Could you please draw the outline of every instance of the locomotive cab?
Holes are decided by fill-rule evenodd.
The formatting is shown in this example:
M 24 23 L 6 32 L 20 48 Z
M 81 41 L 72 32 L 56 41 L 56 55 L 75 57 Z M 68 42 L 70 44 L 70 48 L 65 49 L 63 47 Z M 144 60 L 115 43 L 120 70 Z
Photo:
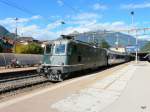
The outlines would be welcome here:
M 67 66 L 67 52 L 68 40 L 64 40 L 62 41 L 57 40 L 55 41 L 54 41 L 50 43 L 48 43 L 45 47 L 43 59 L 43 64 L 39 67 L 38 72 L 43 75 L 48 77 L 50 81 L 51 80 L 55 80 L 54 81 L 56 80 L 61 81 L 63 79 L 61 74 L 64 74 L 65 72 L 65 66 Z
M 46 65 L 51 65 L 56 66 L 60 65 L 64 65 L 67 63 L 63 60 L 66 58 L 66 54 L 67 50 L 66 52 L 67 47 L 67 43 L 53 43 L 55 44 L 50 44 L 46 45 L 45 50 L 43 61 L 43 64 Z

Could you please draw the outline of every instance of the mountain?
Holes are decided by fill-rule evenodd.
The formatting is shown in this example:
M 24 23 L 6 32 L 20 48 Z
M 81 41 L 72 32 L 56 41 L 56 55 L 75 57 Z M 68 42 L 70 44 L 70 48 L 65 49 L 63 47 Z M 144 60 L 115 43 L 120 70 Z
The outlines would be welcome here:
M 142 48 L 142 51 L 145 52 L 149 52 L 150 54 L 150 42 L 146 43 Z
M 95 32 L 90 32 L 75 34 L 76 39 L 79 40 L 86 42 L 93 42 L 93 40 L 97 42 L 99 42 L 103 39 L 105 39 L 109 44 L 110 45 L 113 47 L 115 47 L 115 43 L 116 43 L 118 37 L 118 45 L 121 46 L 128 46 L 128 45 L 132 46 L 132 45 L 134 46 L 136 42 L 136 38 L 130 35 L 128 35 L 123 33 L 117 32 L 101 31 L 97 31 Z M 149 41 L 145 40 L 139 40 L 138 38 L 138 42 L 139 48 L 141 48 Z
M 0 25 L 0 37 L 4 37 L 13 38 L 15 37 L 15 34 L 11 33 L 4 27 Z

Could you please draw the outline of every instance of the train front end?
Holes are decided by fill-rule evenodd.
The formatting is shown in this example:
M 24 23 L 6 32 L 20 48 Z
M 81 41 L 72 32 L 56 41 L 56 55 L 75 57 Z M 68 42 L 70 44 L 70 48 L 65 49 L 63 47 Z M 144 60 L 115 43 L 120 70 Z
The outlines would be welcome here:
M 43 59 L 43 63 L 38 69 L 38 73 L 45 76 L 51 81 L 61 81 L 66 77 L 63 74 L 67 73 L 67 70 L 65 69 L 67 64 L 67 51 L 68 41 L 66 40 L 58 40 L 54 41 L 46 45 L 44 54 Z

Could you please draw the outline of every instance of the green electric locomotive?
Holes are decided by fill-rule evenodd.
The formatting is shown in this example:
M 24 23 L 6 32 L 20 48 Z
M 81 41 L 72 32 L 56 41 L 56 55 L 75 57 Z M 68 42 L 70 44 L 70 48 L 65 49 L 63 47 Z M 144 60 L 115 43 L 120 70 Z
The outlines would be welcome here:
M 54 81 L 61 81 L 68 77 L 70 74 L 70 73 L 83 70 L 89 69 L 93 68 L 92 69 L 103 66 L 107 66 L 107 50 L 100 48 L 94 46 L 88 43 L 72 39 L 73 38 L 67 38 L 66 37 L 52 41 L 46 45 L 43 60 L 43 64 L 39 67 L 38 71 L 40 75 L 41 74 L 47 77 L 49 80 Z

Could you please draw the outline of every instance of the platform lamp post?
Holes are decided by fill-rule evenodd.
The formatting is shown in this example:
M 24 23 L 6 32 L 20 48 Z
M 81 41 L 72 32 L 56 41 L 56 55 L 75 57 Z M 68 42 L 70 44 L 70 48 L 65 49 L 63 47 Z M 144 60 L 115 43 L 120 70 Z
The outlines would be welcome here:
M 95 44 L 95 32 L 93 32 L 92 35 L 93 39 L 91 40 L 93 40 L 93 44 Z
M 61 21 L 61 23 L 62 29 L 60 30 L 62 30 L 61 35 L 63 35 L 63 27 L 66 23 L 63 21 Z
M 19 19 L 17 18 L 13 19 L 15 20 L 15 26 L 16 24 L 15 33 L 14 46 L 14 53 L 16 53 L 16 45 L 17 37 L 18 33 L 17 35 L 18 32 L 17 27 L 17 23 Z
M 135 60 L 137 64 L 138 61 L 138 50 L 137 46 L 138 48 L 137 35 L 137 31 L 135 31 L 136 33 L 136 38 L 135 36 L 136 40 L 136 59 Z M 135 15 L 134 11 L 131 11 L 132 21 L 133 30 L 135 28 L 134 25 L 134 13 Z
M 96 38 L 96 32 L 93 32 L 92 34 L 92 38 L 93 44 L 97 46 L 98 44 L 98 40 Z

